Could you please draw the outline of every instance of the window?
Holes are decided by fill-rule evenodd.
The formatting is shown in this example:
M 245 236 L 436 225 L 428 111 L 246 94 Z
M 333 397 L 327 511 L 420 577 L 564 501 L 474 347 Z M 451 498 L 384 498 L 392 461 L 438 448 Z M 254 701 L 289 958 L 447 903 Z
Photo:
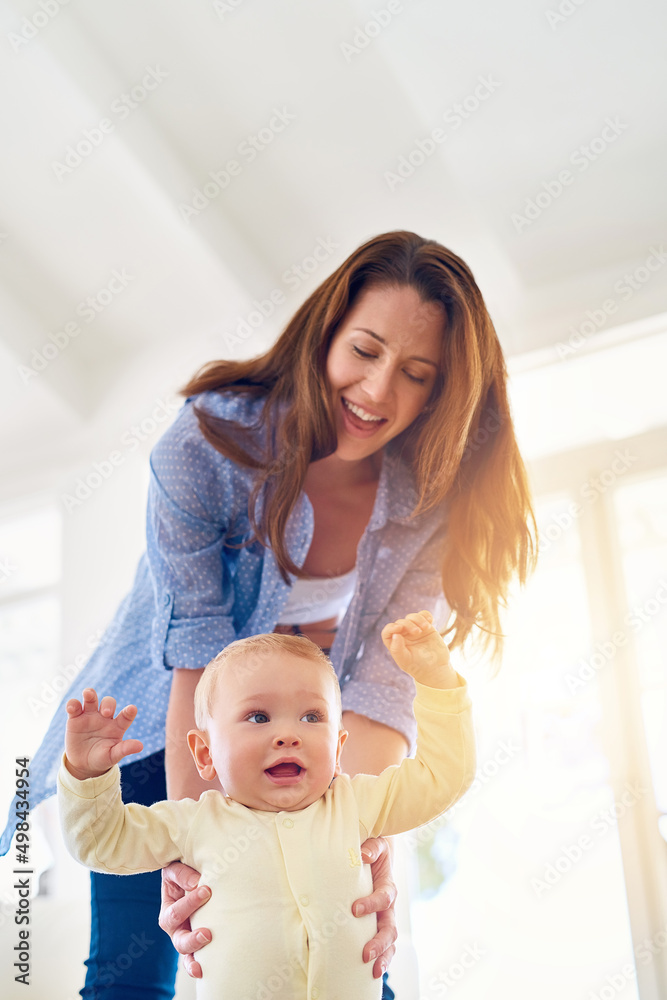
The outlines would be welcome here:
M 619 342 L 618 330 L 561 362 L 534 366 L 530 358 L 517 361 L 511 390 L 517 431 L 533 482 L 541 542 L 539 567 L 524 591 L 516 594 L 506 621 L 507 642 L 501 673 L 491 680 L 484 665 L 460 664 L 470 686 L 478 735 L 478 776 L 468 795 L 426 833 L 407 835 L 418 891 L 411 910 L 413 941 L 418 952 L 423 999 L 454 994 L 461 1000 L 496 994 L 519 1000 L 580 996 L 621 995 L 628 1000 L 656 1000 L 667 991 L 667 899 L 664 844 L 657 824 L 667 825 L 667 397 L 661 384 L 667 358 L 667 335 L 653 323 L 649 335 Z
M 2 828 L 15 790 L 15 761 L 17 757 L 32 756 L 40 742 L 51 714 L 61 694 L 58 683 L 58 667 L 60 636 L 61 515 L 55 504 L 39 498 L 24 504 L 20 512 L 6 508 L 0 512 L 0 681 L 4 695 L 0 702 L 0 799 L 3 811 Z M 0 915 L 13 914 L 16 904 L 11 853 L 0 859 Z M 48 846 L 35 825 L 31 832 L 31 859 L 37 870 L 49 863 Z

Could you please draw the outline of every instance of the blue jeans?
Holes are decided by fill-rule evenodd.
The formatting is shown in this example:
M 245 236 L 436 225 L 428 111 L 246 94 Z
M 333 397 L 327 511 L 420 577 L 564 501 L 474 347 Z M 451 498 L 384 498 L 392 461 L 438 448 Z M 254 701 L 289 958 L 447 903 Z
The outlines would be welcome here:
M 91 941 L 90 956 L 86 961 L 87 971 L 85 985 L 80 992 L 84 1000 L 173 1000 L 178 957 L 169 937 L 158 925 L 161 876 L 159 871 L 139 875 L 121 876 L 91 873 Z M 139 761 L 121 767 L 122 801 L 148 805 L 166 798 L 163 750 Z M 394 993 L 387 984 L 385 973 L 382 1000 L 392 1000 Z

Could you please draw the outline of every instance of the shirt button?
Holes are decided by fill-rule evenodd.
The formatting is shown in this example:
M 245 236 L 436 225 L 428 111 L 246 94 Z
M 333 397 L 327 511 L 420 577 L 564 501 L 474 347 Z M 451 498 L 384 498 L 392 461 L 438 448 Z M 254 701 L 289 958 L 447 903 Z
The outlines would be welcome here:
M 290 829 L 294 827 L 294 823 L 290 818 L 286 818 L 282 820 L 282 825 L 286 828 Z
M 300 903 L 305 907 L 309 905 L 309 897 L 306 895 L 301 895 L 299 898 Z
M 169 604 L 171 599 L 169 593 L 165 593 L 163 597 L 163 604 L 166 608 Z
M 312 1000 L 317 1000 L 320 996 L 320 992 L 318 988 L 314 987 L 311 991 L 311 996 Z
M 351 674 L 347 673 L 349 674 L 344 675 L 343 680 L 344 683 L 348 682 L 351 678 Z

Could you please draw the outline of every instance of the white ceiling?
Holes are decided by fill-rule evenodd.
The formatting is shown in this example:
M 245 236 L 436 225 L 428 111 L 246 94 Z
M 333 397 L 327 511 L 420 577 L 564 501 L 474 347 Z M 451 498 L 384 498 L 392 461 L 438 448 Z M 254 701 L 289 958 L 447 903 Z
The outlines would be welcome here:
M 611 300 L 602 330 L 667 311 L 667 268 L 661 264 L 631 290 L 624 279 L 667 241 L 667 107 L 667 8 L 657 0 L 517 0 L 453 3 L 430 0 L 323 0 L 196 2 L 117 0 L 43 0 L 0 2 L 3 155 L 0 164 L 0 389 L 3 411 L 0 439 L 7 474 L 3 494 L 82 456 L 103 428 L 129 426 L 210 357 L 250 355 L 262 351 L 311 289 L 364 240 L 379 232 L 405 227 L 443 242 L 471 264 L 509 356 L 554 345 Z M 187 222 L 181 207 L 232 158 L 239 173 Z M 572 182 L 528 226 L 512 221 L 534 197 L 567 169 Z M 285 300 L 240 345 L 233 342 L 238 322 L 272 294 Z M 400 183 L 388 177 L 434 129 L 441 129 L 432 155 Z M 303 282 L 285 276 L 318 246 L 325 259 Z M 95 142 L 76 166 L 64 169 L 67 148 L 86 140 L 86 130 Z M 364 48 L 350 49 L 374 11 L 385 11 Z M 251 161 L 243 140 L 256 133 L 270 139 Z M 101 309 L 90 322 L 82 312 L 90 295 Z M 135 107 L 122 102 L 145 78 L 152 90 L 135 91 Z M 114 271 L 126 277 L 106 293 Z M 46 344 L 52 357 L 36 369 Z M 592 150 L 585 168 L 582 145 Z M 466 120 L 454 109 L 465 102 Z

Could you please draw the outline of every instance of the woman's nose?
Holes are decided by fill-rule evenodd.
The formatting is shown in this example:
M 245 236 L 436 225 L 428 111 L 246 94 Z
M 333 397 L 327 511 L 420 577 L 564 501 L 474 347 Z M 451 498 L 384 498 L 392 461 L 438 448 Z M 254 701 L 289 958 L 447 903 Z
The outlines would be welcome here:
M 384 399 L 389 395 L 394 375 L 393 366 L 389 360 L 380 360 L 367 370 L 363 385 L 364 391 L 369 398 L 375 401 L 379 401 Z

